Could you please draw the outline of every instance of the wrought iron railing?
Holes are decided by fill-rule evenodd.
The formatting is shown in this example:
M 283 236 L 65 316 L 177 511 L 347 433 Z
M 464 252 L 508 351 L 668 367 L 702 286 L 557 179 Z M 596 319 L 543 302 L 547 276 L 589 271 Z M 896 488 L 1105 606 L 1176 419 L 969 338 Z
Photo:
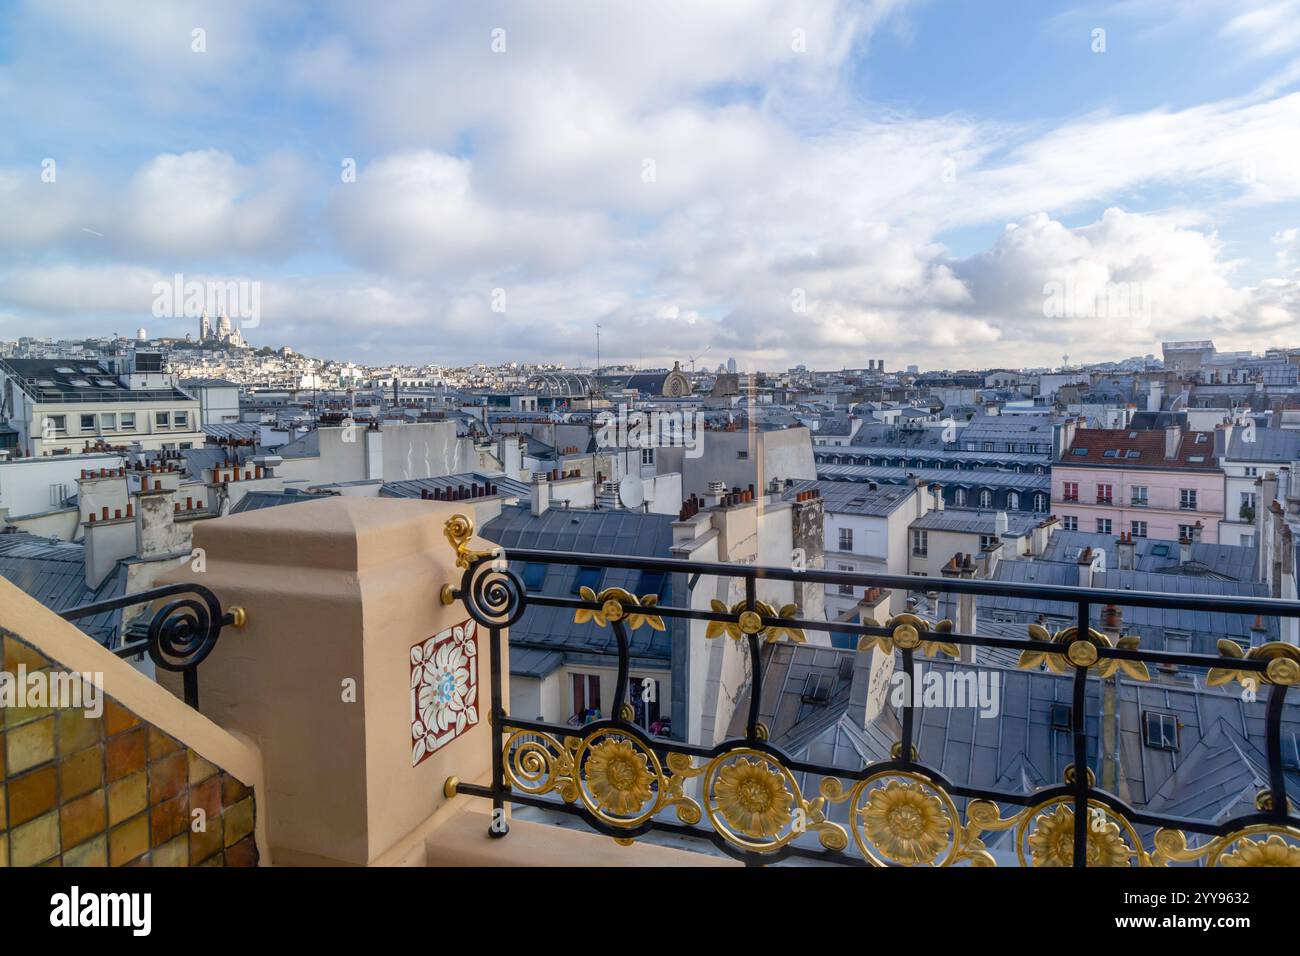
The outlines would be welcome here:
M 224 612 L 217 597 L 208 588 L 192 583 L 180 583 L 153 588 L 114 599 L 81 605 L 58 613 L 66 620 L 76 620 L 143 604 L 150 604 L 179 595 L 191 595 L 168 601 L 156 610 L 150 618 L 142 636 L 128 640 L 124 632 L 111 651 L 123 659 L 147 654 L 157 668 L 182 674 L 184 700 L 191 707 L 198 709 L 198 667 L 214 648 L 225 626 L 243 627 L 246 619 L 245 611 L 238 606 Z
M 458 587 L 443 586 L 442 603 L 460 602 L 490 636 L 492 782 L 483 786 L 448 778 L 444 791 L 491 799 L 494 809 L 491 836 L 508 833 L 503 807 L 509 803 L 578 815 L 596 830 L 626 844 L 653 830 L 703 838 L 748 864 L 761 865 L 794 856 L 855 865 L 997 865 L 984 835 L 1008 832 L 1020 865 L 1300 865 L 1300 819 L 1288 803 L 1281 740 L 1283 710 L 1289 688 L 1300 682 L 1300 647 L 1277 640 L 1244 650 L 1232 640 L 1219 641 L 1219 655 L 1149 651 L 1134 637 L 1116 639 L 1089 626 L 1092 609 L 1115 605 L 1300 618 L 1300 603 L 1264 599 L 1106 590 L 965 579 L 861 574 L 517 549 L 471 550 L 472 522 L 458 514 L 446 526 L 464 575 Z M 876 649 L 899 657 L 910 682 L 920 654 L 958 658 L 962 646 L 1019 650 L 1022 669 L 1049 669 L 1072 680 L 1072 761 L 1061 782 L 1026 793 L 975 787 L 947 778 L 915 749 L 920 706 L 906 696 L 901 709 L 901 732 L 889 759 L 850 769 L 796 760 L 771 743 L 760 718 L 765 642 L 803 639 L 805 630 L 858 634 L 858 652 Z M 1097 786 L 1088 762 L 1086 703 L 1090 678 L 1151 679 L 1147 664 L 1208 669 L 1208 684 L 1240 683 L 1251 700 L 1266 687 L 1267 785 L 1256 795 L 1255 812 L 1225 820 L 1200 820 L 1148 812 Z M 629 633 L 642 625 L 664 630 L 664 618 L 706 622 L 706 638 L 731 637 L 747 646 L 752 681 L 743 736 L 708 747 L 652 736 L 635 723 L 628 700 Z M 576 728 L 510 716 L 501 693 L 505 634 L 530 606 L 563 608 L 596 627 L 611 627 L 618 646 L 618 672 L 612 716 Z M 764 582 L 836 585 L 846 582 L 870 588 L 1025 598 L 1071 604 L 1078 623 L 1052 634 L 1040 625 L 1029 625 L 1027 638 L 958 633 L 948 620 L 932 624 L 916 614 L 897 614 L 884 625 L 802 620 L 793 604 L 777 609 L 759 599 Z M 656 598 L 614 588 L 567 597 L 528 592 L 509 564 L 520 562 L 607 568 L 742 580 L 745 598 L 729 608 L 715 601 L 709 610 L 659 604 Z M 817 795 L 803 793 L 797 775 L 820 777 Z M 830 817 L 847 803 L 846 826 Z

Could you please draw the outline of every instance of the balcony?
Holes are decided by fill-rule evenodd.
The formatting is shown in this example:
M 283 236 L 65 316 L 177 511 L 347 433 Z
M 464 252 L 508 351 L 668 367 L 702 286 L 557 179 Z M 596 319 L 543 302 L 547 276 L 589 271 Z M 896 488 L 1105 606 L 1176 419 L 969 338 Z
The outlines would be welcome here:
M 846 865 L 992 866 L 1006 860 L 1032 866 L 1092 866 L 1243 865 L 1265 860 L 1300 865 L 1300 819 L 1289 813 L 1280 732 L 1285 694 L 1300 678 L 1300 650 L 1277 641 L 1243 652 L 1222 642 L 1219 656 L 1141 650 L 1137 638 L 1114 638 L 1089 626 L 1093 610 L 1116 605 L 1299 617 L 1300 603 L 1055 587 L 983 581 L 751 567 L 513 549 L 476 551 L 468 547 L 472 528 L 460 515 L 447 524 L 464 575 L 458 584 L 443 586 L 443 603 L 459 603 L 486 630 L 493 657 L 506 654 L 506 630 L 532 606 L 555 608 L 611 633 L 618 650 L 619 673 L 613 715 L 580 729 L 510 716 L 503 707 L 500 668 L 492 669 L 492 777 L 477 785 L 450 778 L 446 790 L 490 802 L 495 820 L 503 820 L 510 805 L 533 807 L 578 818 L 592 830 L 626 845 L 655 833 L 702 839 L 745 865 L 763 865 L 791 858 Z M 1016 650 L 1020 668 L 1044 668 L 1067 677 L 1074 688 L 1068 711 L 1073 761 L 1059 782 L 1030 792 L 969 786 L 946 778 L 914 744 L 923 708 L 907 702 L 890 759 L 853 768 L 798 760 L 772 744 L 759 714 L 769 650 L 775 642 L 804 643 L 809 632 L 833 630 L 858 634 L 858 653 L 897 654 L 909 679 L 926 657 L 961 659 L 964 647 Z M 1087 697 L 1089 682 L 1116 676 L 1146 683 L 1151 671 L 1204 667 L 1212 684 L 1238 681 L 1252 697 L 1267 684 L 1268 785 L 1256 795 L 1254 811 L 1229 820 L 1194 820 L 1139 810 L 1098 784 L 1089 760 Z M 625 692 L 632 638 L 639 628 L 663 629 L 665 617 L 707 622 L 706 639 L 737 641 L 747 652 L 752 682 L 740 735 L 708 747 L 649 737 L 633 723 Z M 793 606 L 778 610 L 760 600 L 762 585 L 775 580 L 950 593 L 956 596 L 1001 595 L 1074 605 L 1078 623 L 1053 633 L 1032 624 L 1024 640 L 957 632 L 949 620 L 933 624 L 913 614 L 896 615 L 883 624 L 845 624 L 801 619 Z M 717 602 L 708 611 L 644 600 L 616 587 L 571 598 L 529 594 L 510 567 L 519 563 L 592 566 L 740 580 L 745 598 L 729 608 Z M 996 857 L 985 842 L 1010 831 L 1014 836 Z M 509 824 L 495 824 L 491 836 L 508 839 Z
M 1039 866 L 1300 865 L 1300 820 L 1288 795 L 1284 729 L 1298 723 L 1289 689 L 1300 682 L 1300 649 L 1265 639 L 1247 649 L 1224 639 L 1214 654 L 1147 650 L 1108 623 L 1115 606 L 1279 619 L 1300 618 L 1300 602 L 1020 584 L 950 576 L 897 576 L 499 548 L 474 536 L 472 520 L 447 502 L 335 498 L 204 522 L 194 532 L 208 559 L 201 586 L 187 565 L 131 601 L 151 603 L 132 641 L 113 654 L 19 594 L 4 624 L 79 671 L 101 671 L 142 717 L 231 772 L 256 792 L 256 852 L 224 852 L 262 864 L 441 865 L 765 865 L 784 861 L 859 866 Z M 911 681 L 938 667 L 970 667 L 972 652 L 1003 655 L 1005 672 L 1060 686 L 1058 733 L 1067 756 L 1054 779 L 1026 786 L 1027 770 L 980 786 L 944 770 L 945 738 L 926 733 L 927 704 L 908 696 L 880 760 L 814 759 L 773 739 L 773 687 L 784 656 L 830 632 L 855 635 L 857 648 L 831 649 L 854 679 L 899 671 Z M 1179 668 L 1205 675 L 1205 684 L 1240 693 L 1261 743 L 1249 808 L 1192 818 L 1133 804 L 1114 787 L 1097 706 L 1109 687 L 1151 687 Z M 728 649 L 745 662 L 748 679 L 728 728 L 702 744 L 649 734 L 635 722 L 628 680 L 644 636 L 676 621 L 692 623 L 682 638 Z M 510 628 L 535 608 L 605 633 L 618 677 L 610 715 L 578 727 L 510 713 Z M 694 607 L 673 590 L 667 602 L 615 587 L 564 595 L 528 592 L 516 568 L 535 563 L 657 573 L 734 584 L 736 599 Z M 959 623 L 915 613 L 861 615 L 858 622 L 810 620 L 768 598 L 780 583 L 948 595 Z M 1069 608 L 1069 619 L 1027 627 L 1023 637 L 965 626 L 967 609 L 985 595 Z M 158 685 L 110 658 L 147 654 L 160 670 Z M 819 683 L 800 692 L 806 706 L 818 706 L 834 694 Z M 234 830 L 252 845 L 252 818 L 237 817 Z M 569 821 L 579 829 L 546 825 L 523 815 Z M 94 605 L 66 613 L 76 620 L 105 609 Z

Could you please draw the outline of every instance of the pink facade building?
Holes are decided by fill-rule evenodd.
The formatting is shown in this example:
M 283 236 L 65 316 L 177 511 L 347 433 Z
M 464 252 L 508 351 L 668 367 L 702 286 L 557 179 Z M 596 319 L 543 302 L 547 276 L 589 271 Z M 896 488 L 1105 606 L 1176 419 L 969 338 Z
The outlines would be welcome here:
M 1079 429 L 1068 447 L 1063 449 L 1052 470 L 1052 507 L 1065 529 L 1117 535 L 1127 533 L 1137 537 L 1219 543 L 1219 523 L 1224 517 L 1224 475 L 1215 457 L 1215 433 L 1169 429 Z

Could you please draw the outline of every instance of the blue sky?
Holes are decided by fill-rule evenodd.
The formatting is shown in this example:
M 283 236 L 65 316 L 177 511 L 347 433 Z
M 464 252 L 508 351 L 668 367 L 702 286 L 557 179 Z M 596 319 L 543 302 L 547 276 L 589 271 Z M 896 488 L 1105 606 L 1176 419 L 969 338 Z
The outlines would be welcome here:
M 1053 363 L 1158 352 L 1161 339 L 1212 338 L 1224 349 L 1293 345 L 1300 284 L 1300 0 L 1164 0 L 1076 4 L 1011 0 L 737 0 L 715 3 L 313 3 L 56 1 L 0 4 L 0 338 L 97 334 L 146 327 L 152 335 L 191 331 L 194 317 L 155 313 L 153 284 L 179 273 L 194 281 L 258 283 L 262 310 L 250 341 L 365 362 L 590 361 L 598 321 L 607 360 L 667 364 L 702 352 L 752 368 L 859 366 L 867 357 L 934 368 Z M 1068 290 L 1065 312 L 1045 305 L 1058 289 Z M 348 160 L 357 164 L 354 183 L 339 176 Z

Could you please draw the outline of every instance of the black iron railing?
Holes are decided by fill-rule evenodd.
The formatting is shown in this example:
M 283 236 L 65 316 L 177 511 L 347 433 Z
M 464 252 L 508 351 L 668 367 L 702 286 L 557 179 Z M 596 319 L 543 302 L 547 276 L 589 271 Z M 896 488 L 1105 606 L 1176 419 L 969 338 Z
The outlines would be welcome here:
M 793 856 L 854 865 L 997 865 L 983 835 L 1011 831 L 1014 856 L 1023 865 L 1300 865 L 1300 822 L 1287 798 L 1281 731 L 1286 692 L 1300 680 L 1300 647 L 1276 640 L 1248 649 L 1220 640 L 1218 655 L 1145 650 L 1135 638 L 1116 638 L 1090 627 L 1092 611 L 1110 605 L 1300 618 L 1300 602 L 1050 586 L 969 579 L 857 574 L 518 549 L 471 551 L 472 523 L 456 515 L 446 529 L 464 572 L 460 587 L 444 586 L 442 602 L 460 601 L 490 637 L 492 780 L 485 786 L 448 779 L 445 790 L 492 800 L 494 837 L 508 833 L 503 809 L 507 802 L 577 815 L 596 830 L 626 843 L 652 830 L 705 838 L 730 855 L 756 866 Z M 920 706 L 907 696 L 890 759 L 848 769 L 799 761 L 772 744 L 760 719 L 765 642 L 803 639 L 805 630 L 858 634 L 858 651 L 879 650 L 898 658 L 911 683 L 919 654 L 959 658 L 961 646 L 1017 650 L 1022 669 L 1049 669 L 1072 681 L 1070 734 L 1073 760 L 1059 783 L 1026 793 L 974 787 L 947 778 L 915 749 Z M 1089 764 L 1086 702 L 1089 679 L 1151 680 L 1148 664 L 1206 669 L 1211 684 L 1241 683 L 1246 700 L 1260 699 L 1266 726 L 1267 784 L 1256 796 L 1254 812 L 1226 820 L 1201 820 L 1146 812 L 1098 785 Z M 629 632 L 643 625 L 663 629 L 665 618 L 705 622 L 707 637 L 737 638 L 748 650 L 751 683 L 743 736 L 707 748 L 650 735 L 635 723 L 628 700 Z M 617 642 L 618 671 L 612 716 L 576 728 L 510 716 L 502 696 L 503 636 L 530 606 L 563 608 L 595 626 L 611 628 Z M 759 600 L 763 582 L 833 585 L 1066 602 L 1076 610 L 1076 623 L 1055 633 L 1031 624 L 1026 638 L 958 633 L 948 621 L 931 623 L 915 614 L 896 614 L 884 625 L 799 619 L 793 604 L 778 609 Z M 745 599 L 728 608 L 715 601 L 709 610 L 669 605 L 616 588 L 565 597 L 528 592 L 511 566 L 527 562 L 742 580 Z M 796 774 L 821 778 L 815 797 L 802 792 Z M 847 804 L 846 826 L 831 819 L 840 804 Z
M 154 611 L 140 637 L 127 639 L 125 631 L 116 646 L 109 649 L 122 658 L 137 657 L 147 654 L 157 668 L 182 674 L 184 699 L 189 706 L 198 709 L 198 666 L 213 650 L 224 626 L 242 627 L 246 618 L 243 609 L 237 607 L 225 612 L 216 596 L 205 587 L 189 582 L 158 587 L 114 599 L 85 604 L 60 612 L 60 616 L 68 620 L 75 620 L 143 604 L 152 604 L 166 598 L 173 598 Z

